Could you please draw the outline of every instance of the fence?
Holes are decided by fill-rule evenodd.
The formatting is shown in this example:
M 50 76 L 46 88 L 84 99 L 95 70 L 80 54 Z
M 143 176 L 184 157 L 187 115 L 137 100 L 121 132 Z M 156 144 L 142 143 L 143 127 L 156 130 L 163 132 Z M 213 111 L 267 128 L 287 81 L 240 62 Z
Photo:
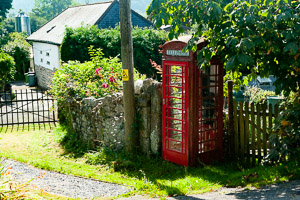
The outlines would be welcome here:
M 55 123 L 57 120 L 57 115 L 55 107 L 55 100 L 46 92 L 48 91 L 34 89 L 34 90 L 23 89 L 21 90 L 17 90 L 1 93 L 0 94 L 0 126 L 19 125 L 33 124 L 38 123 L 38 124 L 45 123 Z
M 278 115 L 278 105 L 274 105 L 274 109 L 271 104 L 269 105 L 265 104 L 257 104 L 246 102 L 239 102 L 233 101 L 233 115 L 234 137 L 234 148 L 235 156 L 248 163 L 256 164 L 256 162 L 261 163 L 263 157 L 267 155 L 270 147 L 269 138 L 274 121 Z

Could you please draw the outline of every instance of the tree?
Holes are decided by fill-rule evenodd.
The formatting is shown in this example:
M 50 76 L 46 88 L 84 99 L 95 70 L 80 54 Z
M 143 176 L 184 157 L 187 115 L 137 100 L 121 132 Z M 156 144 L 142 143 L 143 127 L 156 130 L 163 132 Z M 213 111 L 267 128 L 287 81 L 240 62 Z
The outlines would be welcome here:
M 28 72 L 29 68 L 30 54 L 30 45 L 25 39 L 27 34 L 23 33 L 19 33 L 15 32 L 10 34 L 9 35 L 10 41 L 5 45 L 3 47 L 3 51 L 13 57 L 15 62 L 17 72 L 16 77 L 18 79 L 23 79 L 24 77 L 24 73 Z
M 200 37 L 206 38 L 208 45 L 198 52 L 198 59 L 201 67 L 206 67 L 213 56 L 218 57 L 225 63 L 227 76 L 239 77 L 240 71 L 247 69 L 252 73 L 248 77 L 275 75 L 278 79 L 275 83 L 277 93 L 283 90 L 287 96 L 291 91 L 296 91 L 299 89 L 300 73 L 299 63 L 300 47 L 300 41 L 299 37 L 300 29 L 300 5 L 299 1 L 284 0 L 236 0 L 226 4 L 220 0 L 207 1 L 199 0 L 153 0 L 147 11 L 148 16 L 155 22 L 157 27 L 169 24 L 171 25 L 171 30 L 169 34 L 169 40 L 179 36 L 184 31 L 181 27 L 181 23 L 186 23 L 187 26 L 198 25 L 193 37 L 186 48 L 196 50 L 195 42 Z
M 12 6 L 12 0 L 0 0 L 0 22 L 4 19 L 2 18 L 6 18 L 6 14 L 8 11 Z
M 72 5 L 73 5 L 77 4 L 72 0 L 35 0 L 34 7 L 32 11 L 32 12 L 34 15 L 34 16 L 43 18 L 47 20 L 48 21 L 57 15 L 65 9 Z
M 0 35 L 1 33 L 1 32 L 5 32 L 10 33 L 15 31 L 15 19 L 13 17 L 10 17 L 6 18 L 3 22 L 3 28 L 1 31 L 0 29 Z M 3 30 L 4 29 L 5 29 L 5 31 Z
M 47 23 L 47 19 L 46 19 L 43 17 L 39 16 L 39 14 L 34 13 L 39 9 L 35 9 L 35 12 L 33 12 L 29 13 L 30 19 L 31 28 L 31 32 L 35 32 L 37 30 L 42 26 Z
M 8 18 L 7 18 L 1 22 L 0 23 L 0 46 L 2 46 L 6 44 L 8 43 L 6 42 L 8 42 L 10 38 L 9 37 L 9 33 L 16 31 L 15 30 L 15 22 L 14 18 L 10 17 Z

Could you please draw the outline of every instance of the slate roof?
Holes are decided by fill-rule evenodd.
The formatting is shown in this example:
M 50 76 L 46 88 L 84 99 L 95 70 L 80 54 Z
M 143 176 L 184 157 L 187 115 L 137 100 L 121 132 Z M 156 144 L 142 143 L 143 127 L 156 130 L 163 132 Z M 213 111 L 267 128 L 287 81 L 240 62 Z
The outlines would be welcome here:
M 113 1 L 103 2 L 85 5 L 76 6 L 68 8 L 47 23 L 27 38 L 28 41 L 42 42 L 51 44 L 60 45 L 62 42 L 64 36 L 65 28 L 68 27 L 76 28 L 86 24 L 91 25 L 98 25 L 99 28 L 104 28 L 113 27 L 116 23 L 116 19 L 119 20 L 119 12 L 110 12 L 117 9 L 114 8 L 119 8 L 119 4 L 117 0 Z M 132 17 L 137 23 L 136 25 L 133 21 L 134 26 L 141 24 L 141 20 L 143 22 L 142 26 L 152 26 L 151 22 L 132 10 Z M 101 25 L 105 20 L 105 26 Z M 110 25 L 107 21 L 111 21 Z

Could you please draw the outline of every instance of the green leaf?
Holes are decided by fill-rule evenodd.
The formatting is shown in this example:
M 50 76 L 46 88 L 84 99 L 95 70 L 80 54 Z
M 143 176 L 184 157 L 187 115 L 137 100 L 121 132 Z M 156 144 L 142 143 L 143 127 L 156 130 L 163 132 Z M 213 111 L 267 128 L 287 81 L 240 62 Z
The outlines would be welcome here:
M 226 63 L 226 70 L 229 71 L 233 71 L 235 67 L 235 62 L 236 56 L 233 56 L 230 58 L 229 59 Z
M 295 55 L 299 50 L 299 48 L 295 42 L 291 42 L 289 43 L 285 46 L 283 50 L 285 51 L 283 52 L 288 52 L 288 51 L 293 55 Z
M 271 0 L 264 0 L 264 5 L 266 6 L 273 5 L 273 1 Z
M 249 56 L 245 54 L 239 54 L 241 55 L 237 55 L 237 59 L 239 62 L 243 67 L 253 64 L 253 59 Z
M 160 16 L 159 16 L 156 21 L 155 23 L 157 28 L 160 28 L 162 25 L 162 20 Z
M 268 9 L 266 9 L 262 11 L 261 16 L 263 17 L 267 17 L 269 13 Z

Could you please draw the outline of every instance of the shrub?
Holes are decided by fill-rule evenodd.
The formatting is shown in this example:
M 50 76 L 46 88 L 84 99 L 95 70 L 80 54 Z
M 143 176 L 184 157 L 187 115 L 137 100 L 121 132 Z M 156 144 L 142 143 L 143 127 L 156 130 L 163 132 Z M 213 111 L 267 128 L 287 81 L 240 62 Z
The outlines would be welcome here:
M 120 27 L 118 26 L 113 29 L 99 29 L 94 26 L 84 26 L 86 27 L 72 28 L 67 28 L 61 47 L 61 59 L 65 62 L 72 60 L 77 60 L 81 62 L 88 61 L 90 58 L 88 54 L 88 47 L 92 45 L 96 48 L 100 48 L 103 49 L 103 52 L 106 57 L 115 57 L 121 53 L 121 48 Z M 149 77 L 157 78 L 156 71 L 155 69 L 151 67 L 150 59 L 158 63 L 161 63 L 161 56 L 159 52 L 159 46 L 163 44 L 167 39 L 167 34 L 163 31 L 156 30 L 149 28 L 134 28 L 132 33 L 133 37 L 134 57 L 134 62 L 135 67 L 140 73 L 145 74 Z
M 15 70 L 15 65 L 14 58 L 9 55 L 5 53 L 0 51 L 0 91 L 4 91 L 5 84 L 12 80 L 14 76 L 16 71 Z
M 10 40 L 6 45 L 3 46 L 4 53 L 5 52 L 13 57 L 16 63 L 17 79 L 23 79 L 25 74 L 23 73 L 28 72 L 29 68 L 30 56 L 30 45 L 25 39 L 25 35 L 22 33 L 13 33 L 9 34 Z
M 271 147 L 273 147 L 270 152 L 264 160 L 268 163 L 276 163 L 283 162 L 287 160 L 291 161 L 292 160 L 300 161 L 300 156 L 299 158 L 300 152 L 300 93 L 298 88 L 298 93 L 291 93 L 287 100 L 281 104 L 281 111 L 278 117 L 275 122 L 275 125 L 273 129 L 273 133 L 270 138 Z
M 121 91 L 122 87 L 121 73 L 122 69 L 121 63 L 118 57 L 110 58 L 105 58 L 103 53 L 101 49 L 95 49 L 90 46 L 89 51 L 91 61 L 88 61 L 84 63 L 80 63 L 79 61 L 70 61 L 67 63 L 62 64 L 61 68 L 55 72 L 52 81 L 52 86 L 51 91 L 56 97 L 59 102 L 63 101 L 67 98 L 80 99 L 87 97 L 92 97 L 99 98 L 115 92 Z M 141 75 L 135 71 L 135 77 L 139 77 Z

